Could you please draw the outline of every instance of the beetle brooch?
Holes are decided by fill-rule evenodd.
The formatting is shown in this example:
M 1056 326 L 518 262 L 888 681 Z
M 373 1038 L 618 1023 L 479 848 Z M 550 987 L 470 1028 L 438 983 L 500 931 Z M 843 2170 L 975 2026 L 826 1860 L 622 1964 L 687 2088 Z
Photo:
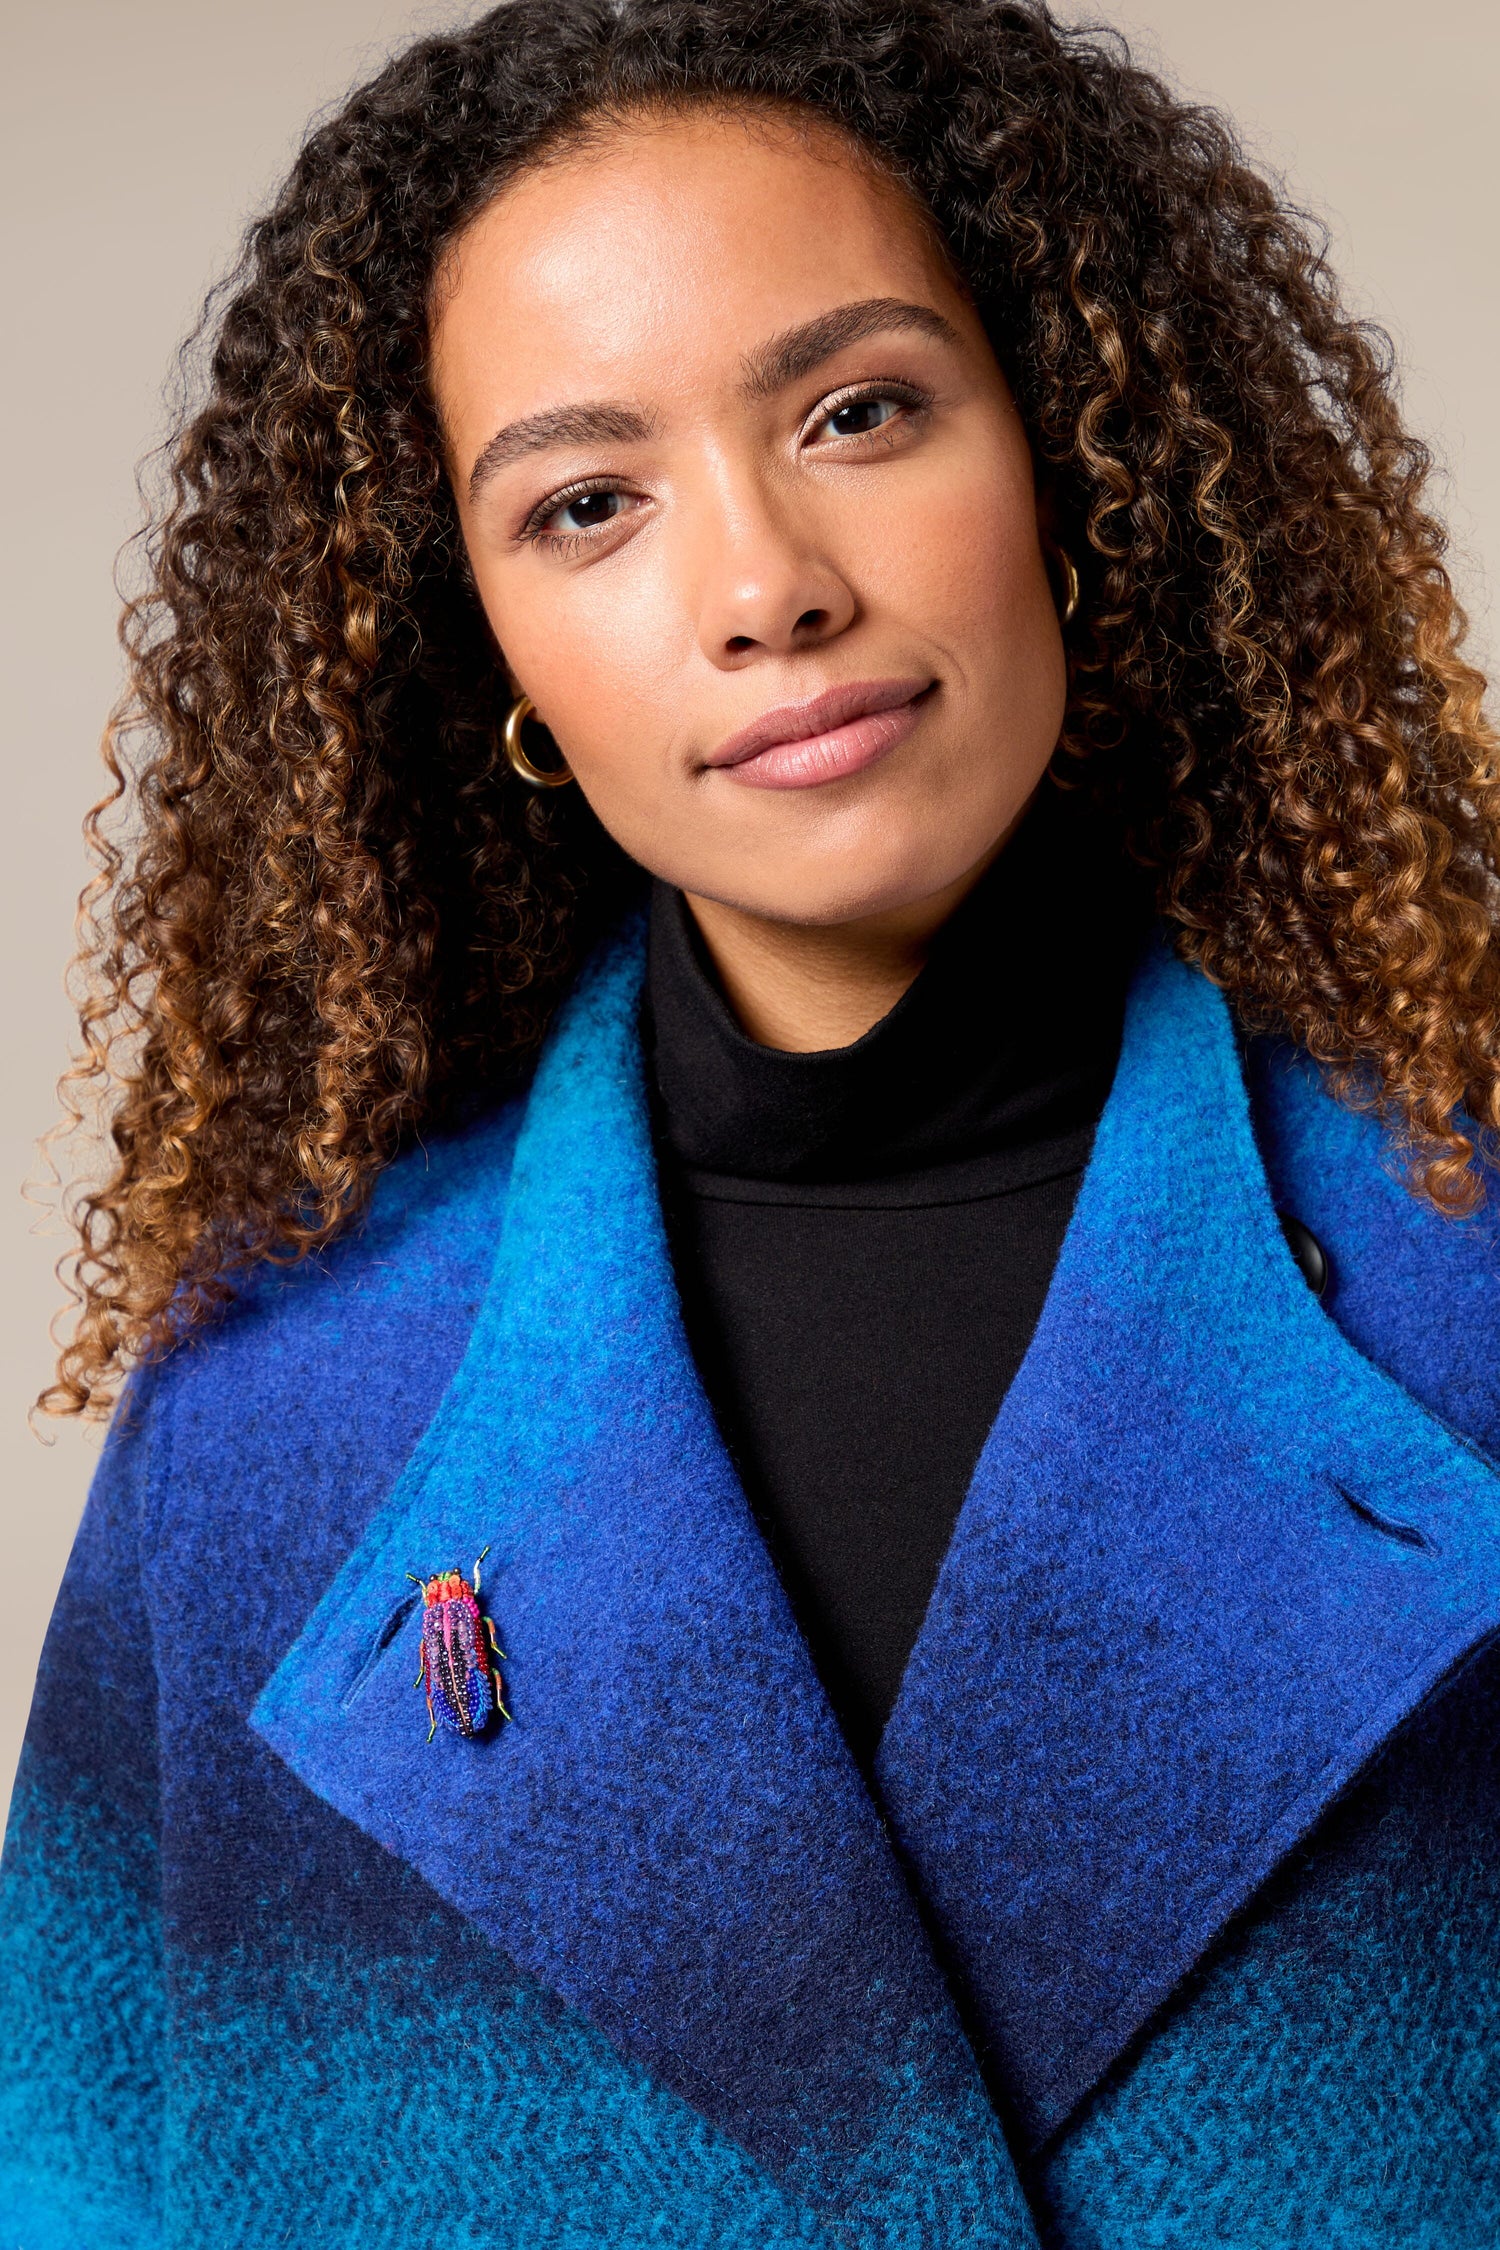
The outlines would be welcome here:
M 497 1710 L 508 1721 L 497 1660 L 503 1660 L 491 1618 L 480 1608 L 480 1565 L 489 1551 L 488 1546 L 475 1561 L 472 1586 L 456 1568 L 419 1579 L 408 1571 L 407 1576 L 421 1588 L 423 1602 L 420 1670 L 415 1684 L 425 1689 L 430 1723 L 429 1744 L 436 1734 L 439 1713 L 447 1726 L 467 1739 L 481 1734 Z

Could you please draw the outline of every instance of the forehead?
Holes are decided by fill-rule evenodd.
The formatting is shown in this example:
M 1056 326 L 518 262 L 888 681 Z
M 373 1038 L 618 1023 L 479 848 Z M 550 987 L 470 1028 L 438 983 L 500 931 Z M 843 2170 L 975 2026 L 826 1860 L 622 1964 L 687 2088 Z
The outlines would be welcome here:
M 433 306 L 434 373 L 446 407 L 480 383 L 488 405 L 530 405 L 532 392 L 594 394 L 600 386 L 679 386 L 721 371 L 745 349 L 834 305 L 883 295 L 925 301 L 947 312 L 960 297 L 931 227 L 911 199 L 831 127 L 770 117 L 691 113 L 622 123 L 579 149 L 555 156 L 507 185 L 466 229 L 438 277 Z

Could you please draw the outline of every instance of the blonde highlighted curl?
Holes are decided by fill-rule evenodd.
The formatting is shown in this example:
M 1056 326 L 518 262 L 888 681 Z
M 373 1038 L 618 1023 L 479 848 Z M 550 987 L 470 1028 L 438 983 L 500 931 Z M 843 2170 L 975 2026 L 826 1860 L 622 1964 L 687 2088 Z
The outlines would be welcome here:
M 310 137 L 276 206 L 253 228 L 213 329 L 203 397 L 169 450 L 170 493 L 148 536 L 149 580 L 123 620 L 131 687 L 106 744 L 112 791 L 89 822 L 97 869 L 83 900 L 82 1052 L 64 1087 L 70 1119 L 105 1118 L 108 1174 L 74 1198 L 73 1317 L 48 1407 L 102 1411 L 125 1370 L 188 1335 L 260 1264 L 313 1255 L 355 1216 L 397 1149 L 519 1085 L 569 974 L 635 879 L 573 790 L 541 800 L 509 777 L 498 749 L 505 677 L 467 576 L 426 387 L 427 298 L 440 253 L 503 179 L 561 141 L 638 107 L 691 102 L 791 105 L 842 125 L 931 211 L 1009 374 L 1083 597 L 1070 637 L 1072 692 L 1061 757 L 1149 868 L 1180 948 L 1224 987 L 1249 1025 L 1286 1032 L 1324 1065 L 1337 1092 L 1388 1120 L 1416 1191 L 1455 1215 L 1474 1209 L 1500 1108 L 1496 754 L 1425 490 L 1427 453 L 1401 426 L 1385 338 L 1342 312 L 1318 232 L 1247 163 L 1220 117 L 1182 104 L 1109 34 L 1065 29 L 1031 0 L 513 0 L 468 29 L 414 45 Z

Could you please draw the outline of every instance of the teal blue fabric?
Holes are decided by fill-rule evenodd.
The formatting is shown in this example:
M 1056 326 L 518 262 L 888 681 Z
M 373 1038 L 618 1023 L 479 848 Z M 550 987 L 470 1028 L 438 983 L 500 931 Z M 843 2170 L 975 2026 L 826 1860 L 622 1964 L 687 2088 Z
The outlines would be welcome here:
M 6 1856 L 0 1984 L 0 2243 L 432 2243 L 1062 2247 L 1491 2245 L 1500 2235 L 1499 1476 L 1500 1380 L 1468 1333 L 1493 1316 L 1494 1227 L 1451 1228 L 1388 1182 L 1379 1128 L 1338 1108 L 1283 1050 L 1242 1051 L 1218 993 L 1154 943 L 1134 980 L 1121 1063 L 1037 1339 L 990 1435 L 868 1789 L 844 1747 L 704 1400 L 683 1335 L 657 1198 L 636 1017 L 643 949 L 633 926 L 596 957 L 557 1021 L 527 1100 L 392 1168 L 368 1223 L 318 1269 L 262 1277 L 218 1328 L 142 1382 L 112 1434 L 49 1640 Z M 513 1721 L 479 1742 L 426 1734 L 411 1574 L 471 1565 L 483 1548 Z M 1324 1231 L 1336 1273 L 1327 1309 L 1309 1295 L 1281 1239 L 1278 1207 Z
M 119 1420 L 107 1447 L 53 1626 L 12 1802 L 0 1875 L 0 2241 L 8 2250 L 86 2241 L 150 2250 L 161 2241 L 165 2063 L 169 2043 L 161 1909 L 161 1822 L 154 1719 L 155 1684 L 134 1539 L 150 1455 L 139 1423 L 129 1440 Z
M 1386 2250 L 1490 2250 L 1500 2235 L 1500 1887 L 1495 1870 L 1500 1800 L 1500 1667 L 1481 1659 L 1384 1749 L 1273 1878 L 1046 2156 L 1033 2193 L 1045 2241 L 1075 2250 L 1188 2250 L 1192 2244 L 1234 2244 L 1238 2250 Z

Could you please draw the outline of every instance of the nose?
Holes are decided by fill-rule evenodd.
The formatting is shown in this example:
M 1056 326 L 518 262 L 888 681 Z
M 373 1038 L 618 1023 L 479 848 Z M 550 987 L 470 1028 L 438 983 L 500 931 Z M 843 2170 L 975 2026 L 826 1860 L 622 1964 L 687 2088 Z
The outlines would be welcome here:
M 792 507 L 778 508 L 766 494 L 741 492 L 711 508 L 699 528 L 699 641 L 704 654 L 719 669 L 739 669 L 767 655 L 783 655 L 820 644 L 842 633 L 857 616 L 858 600 L 849 578 L 809 525 L 798 523 Z

